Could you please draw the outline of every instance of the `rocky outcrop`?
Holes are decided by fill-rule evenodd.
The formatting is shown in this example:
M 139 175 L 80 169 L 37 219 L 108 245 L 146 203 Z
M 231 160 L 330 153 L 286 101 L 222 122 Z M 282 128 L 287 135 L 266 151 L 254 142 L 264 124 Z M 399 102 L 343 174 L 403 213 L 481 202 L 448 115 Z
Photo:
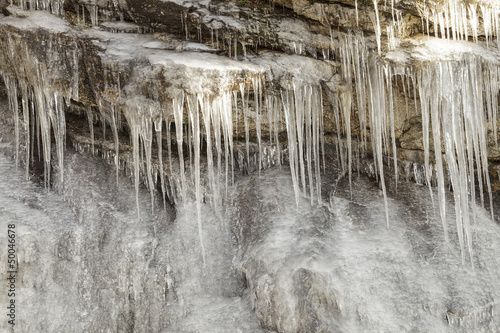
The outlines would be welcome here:
M 385 61 L 409 68 L 423 59 L 406 57 L 415 47 L 402 47 L 391 53 L 391 33 L 398 41 L 424 33 L 435 34 L 433 29 L 427 30 L 421 19 L 429 19 L 431 29 L 434 17 L 422 15 L 417 17 L 419 5 L 410 6 L 404 2 L 396 2 L 394 8 L 378 6 L 380 28 L 377 27 L 373 2 L 353 2 L 311 3 L 306 1 L 276 2 L 271 4 L 254 1 L 231 3 L 200 1 L 152 1 L 147 4 L 131 1 L 99 1 L 95 3 L 72 1 L 61 2 L 47 7 L 59 13 L 65 20 L 58 19 L 41 12 L 20 13 L 13 6 L 3 11 L 10 15 L 2 26 L 4 33 L 4 46 L 3 63 L 8 64 L 3 71 L 24 80 L 32 80 L 37 70 L 31 63 L 35 60 L 42 66 L 49 86 L 76 102 L 95 107 L 124 104 L 125 100 L 137 98 L 168 104 L 162 107 L 168 109 L 172 99 L 181 90 L 191 94 L 203 92 L 213 94 L 228 90 L 239 90 L 239 83 L 247 85 L 254 75 L 264 76 L 264 88 L 266 92 L 274 91 L 280 100 L 279 91 L 287 87 L 292 77 L 304 80 L 303 73 L 314 71 L 311 81 L 329 83 L 323 86 L 335 92 L 350 89 L 342 72 L 342 55 L 346 29 L 365 31 L 364 42 L 370 50 L 377 50 L 377 28 L 380 32 L 382 52 L 386 54 Z M 411 80 L 405 81 L 406 74 L 394 79 L 396 99 L 405 107 L 396 117 L 395 135 L 402 149 L 422 149 L 419 106 L 407 100 L 417 98 Z M 330 103 L 325 103 L 325 132 L 336 132 L 336 122 Z M 350 132 L 355 136 L 361 133 L 355 98 Z M 261 51 L 263 47 L 323 60 L 317 61 L 285 55 L 278 52 Z M 489 157 L 495 160 L 499 158 L 494 138 L 490 135 Z M 111 31 L 144 32 L 146 27 L 157 33 L 144 35 L 107 33 Z M 268 132 L 267 108 L 262 108 L 261 131 Z M 257 141 L 255 123 L 250 122 L 251 141 Z M 196 66 L 207 57 L 211 61 L 210 69 Z M 484 35 L 484 24 L 478 21 L 476 35 Z M 422 50 L 423 39 L 409 40 Z M 244 133 L 243 124 L 234 122 L 234 127 L 240 126 L 237 133 Z M 21 62 L 25 68 L 18 73 L 12 72 Z M 393 24 L 399 30 L 386 34 L 387 29 Z M 100 32 L 87 28 L 93 24 L 102 28 Z M 30 1 L 18 3 L 26 8 L 32 6 Z M 279 125 L 280 133 L 286 129 L 282 120 Z M 25 19 L 12 19 L 16 16 L 31 16 Z M 248 62 L 234 61 L 227 58 L 244 59 Z M 204 78 L 194 81 L 190 79 L 194 76 Z M 9 54 L 16 54 L 15 59 L 10 59 Z M 397 13 L 393 22 L 392 12 Z M 55 45 L 47 49 L 43 45 Z
M 0 71 L 14 116 L 16 157 L 34 170 L 33 148 L 36 144 L 41 146 L 39 159 L 44 165 L 43 179 L 49 187 L 52 167 L 63 171 L 64 151 L 67 136 L 77 150 L 97 153 L 134 178 L 137 194 L 141 182 L 147 185 L 153 198 L 156 189 L 175 203 L 194 197 L 197 203 L 199 230 L 202 230 L 201 205 L 208 202 L 216 208 L 228 202 L 228 186 L 247 174 L 281 164 L 289 164 L 296 206 L 307 196 L 310 204 L 322 206 L 340 182 L 351 185 L 355 169 L 377 179 L 381 187 L 384 205 L 389 208 L 391 190 L 384 184 L 403 179 L 434 187 L 445 235 L 447 239 L 446 188 L 453 189 L 457 226 L 452 228 L 460 240 L 461 261 L 473 260 L 469 210 L 478 201 L 496 211 L 500 186 L 500 168 L 498 100 L 500 59 L 498 48 L 500 21 L 496 4 L 480 4 L 473 1 L 317 1 L 295 0 L 261 1 L 208 1 L 63 0 L 23 1 L 0 5 Z M 333 326 L 344 330 L 342 296 L 329 283 L 329 273 L 290 263 L 276 269 L 264 254 L 252 255 L 252 242 L 262 241 L 264 226 L 255 231 L 247 215 L 245 225 L 235 227 L 242 250 L 240 268 L 252 292 L 256 313 L 264 326 L 282 332 L 329 331 Z M 283 302 L 283 295 L 293 295 L 293 305 Z M 329 167 L 341 169 L 337 175 L 329 174 Z M 63 172 L 58 172 L 59 182 L 64 183 Z

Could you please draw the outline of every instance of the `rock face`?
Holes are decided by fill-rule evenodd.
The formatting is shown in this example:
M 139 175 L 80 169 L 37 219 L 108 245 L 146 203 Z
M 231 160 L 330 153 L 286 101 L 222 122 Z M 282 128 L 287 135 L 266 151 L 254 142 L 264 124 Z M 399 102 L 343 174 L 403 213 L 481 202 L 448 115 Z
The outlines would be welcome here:
M 291 0 L 266 1 L 102 0 L 25 0 L 0 3 L 0 71 L 13 116 L 16 163 L 24 162 L 27 176 L 37 172 L 47 187 L 54 182 L 64 184 L 64 153 L 68 141 L 78 150 L 100 155 L 116 167 L 117 179 L 123 170 L 134 178 L 137 199 L 141 182 L 147 186 L 153 199 L 157 191 L 175 205 L 194 199 L 201 252 L 205 261 L 202 208 L 207 203 L 217 211 L 231 202 L 228 192 L 246 174 L 285 164 L 289 167 L 296 206 L 306 196 L 310 204 L 322 207 L 340 182 L 352 184 L 353 170 L 376 178 L 382 191 L 386 222 L 389 226 L 391 193 L 385 185 L 405 179 L 429 186 L 431 197 L 437 205 L 445 241 L 456 236 L 462 262 L 474 262 L 472 226 L 476 215 L 476 201 L 497 215 L 500 183 L 499 117 L 498 113 L 500 16 L 498 4 L 481 1 L 374 1 L 357 0 L 321 1 Z M 341 297 L 322 272 L 301 266 L 284 277 L 254 268 L 274 264 L 253 256 L 241 256 L 241 269 L 251 289 L 258 318 L 265 327 L 281 332 L 321 332 L 347 329 Z M 263 237 L 246 225 L 238 237 L 242 248 L 250 252 L 252 237 Z M 282 302 L 284 295 L 293 295 L 293 309 Z M 454 208 L 447 207 L 448 187 L 452 189 Z M 455 225 L 450 226 L 450 211 L 454 211 Z M 328 174 L 329 167 L 340 170 L 337 175 Z

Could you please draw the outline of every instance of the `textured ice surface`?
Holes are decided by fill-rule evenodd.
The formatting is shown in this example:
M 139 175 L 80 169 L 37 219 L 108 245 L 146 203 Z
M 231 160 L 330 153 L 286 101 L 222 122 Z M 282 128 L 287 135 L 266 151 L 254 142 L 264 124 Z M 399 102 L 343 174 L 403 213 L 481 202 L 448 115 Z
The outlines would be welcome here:
M 450 234 L 450 243 L 445 242 L 440 222 L 439 210 L 432 206 L 426 187 L 399 182 L 397 194 L 392 183 L 388 185 L 390 229 L 386 227 L 383 197 L 378 186 L 364 177 L 353 177 L 352 198 L 347 178 L 340 182 L 329 203 L 322 206 L 309 206 L 305 197 L 297 208 L 291 182 L 288 173 L 274 169 L 262 172 L 260 176 L 251 176 L 241 182 L 233 198 L 238 218 L 238 230 L 242 244 L 239 252 L 241 269 L 249 282 L 257 315 L 263 322 L 279 331 L 294 332 L 491 332 L 500 329 L 498 301 L 500 294 L 500 270 L 499 247 L 500 227 L 489 218 L 487 211 L 478 207 L 474 226 L 475 268 L 462 264 L 457 253 L 459 246 L 455 231 Z M 448 197 L 446 204 L 451 213 L 452 200 Z M 448 216 L 449 222 L 453 225 L 454 216 Z

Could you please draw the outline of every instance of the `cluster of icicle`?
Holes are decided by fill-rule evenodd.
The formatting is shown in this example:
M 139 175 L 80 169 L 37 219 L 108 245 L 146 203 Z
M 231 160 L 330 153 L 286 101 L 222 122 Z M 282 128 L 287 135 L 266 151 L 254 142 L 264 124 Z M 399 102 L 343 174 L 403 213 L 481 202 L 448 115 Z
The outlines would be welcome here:
M 123 12 L 119 8 L 118 0 L 114 0 L 107 6 L 112 6 L 113 10 L 108 9 L 99 7 L 97 1 L 94 0 L 82 5 L 75 4 L 75 10 L 77 14 L 77 24 L 85 24 L 86 20 L 86 9 L 88 12 L 87 16 L 90 17 L 91 26 L 95 27 L 99 26 L 99 18 L 107 22 L 115 21 L 114 13 L 118 14 L 120 22 L 124 22 L 124 16 Z M 140 28 L 139 34 L 143 30 L 148 32 L 148 28 L 142 27 L 144 28 Z
M 457 0 L 445 0 L 444 3 L 440 1 L 425 0 L 421 4 L 417 3 L 418 9 L 420 13 L 422 24 L 422 32 L 428 36 L 450 40 L 461 40 L 468 41 L 470 36 L 475 43 L 479 42 L 479 36 L 484 35 L 488 48 L 496 39 L 497 47 L 500 47 L 500 6 L 496 5 L 485 4 L 480 2 Z M 400 37 L 404 36 L 405 32 L 405 26 L 401 11 L 394 8 L 398 1 L 392 0 L 391 3 L 392 23 L 387 26 L 387 39 L 389 51 L 397 47 Z M 382 46 L 381 39 L 382 35 L 381 20 L 379 9 L 380 0 L 373 0 L 374 12 L 369 14 L 373 24 L 377 42 L 378 51 L 380 56 Z M 357 21 L 358 19 L 358 6 L 356 0 L 355 4 Z
M 479 186 L 480 201 L 484 202 L 484 192 L 488 193 L 491 207 L 491 190 L 488 172 L 486 138 L 488 121 L 497 138 L 496 120 L 498 115 L 499 66 L 471 54 L 458 62 L 423 63 L 417 68 L 412 67 L 400 68 L 385 62 L 378 54 L 370 53 L 362 35 L 348 33 L 334 53 L 340 58 L 342 79 L 348 84 L 335 93 L 316 85 L 301 82 L 298 77 L 276 95 L 265 92 L 266 81 L 263 75 L 255 75 L 233 84 L 236 89 L 223 91 L 216 95 L 206 93 L 190 94 L 180 91 L 173 97 L 169 106 L 139 97 L 112 106 L 98 98 L 100 115 L 112 128 L 115 150 L 114 160 L 118 171 L 120 146 L 118 133 L 122 113 L 126 118 L 130 132 L 135 187 L 138 195 L 141 173 L 153 197 L 159 173 L 163 195 L 184 202 L 191 195 L 189 189 L 194 188 L 202 253 L 204 258 L 201 209 L 203 202 L 210 202 L 217 210 L 222 206 L 234 177 L 234 124 L 243 123 L 245 129 L 246 163 L 250 163 L 250 123 L 254 124 L 258 146 L 257 169 L 264 167 L 265 145 L 261 127 L 262 118 L 266 116 L 269 130 L 269 143 L 279 148 L 279 131 L 285 124 L 288 137 L 288 155 L 293 185 L 298 204 L 302 195 L 306 195 L 312 204 L 321 204 L 321 166 L 325 169 L 324 156 L 323 92 L 327 94 L 332 104 L 340 145 L 342 129 L 346 140 L 347 154 L 338 154 L 351 183 L 353 153 L 351 131 L 351 118 L 356 104 L 360 128 L 359 145 L 362 155 L 370 143 L 386 206 L 386 218 L 389 225 L 388 205 L 384 176 L 384 156 L 389 156 L 398 180 L 395 123 L 400 108 L 408 107 L 409 89 L 413 88 L 414 103 L 421 105 L 426 182 L 431 188 L 431 179 L 437 178 L 437 198 L 446 240 L 448 236 L 445 205 L 446 173 L 453 190 L 458 236 L 464 262 L 466 251 L 472 256 L 471 224 L 475 215 L 469 212 L 476 198 L 476 179 Z M 49 73 L 26 48 L 23 67 L 26 73 L 16 74 L 17 79 L 3 74 L 15 120 L 16 158 L 18 162 L 22 132 L 24 133 L 25 161 L 27 169 L 37 144 L 45 163 L 45 183 L 50 183 L 51 151 L 51 130 L 55 136 L 58 163 L 62 182 L 65 129 L 64 109 L 70 98 L 78 101 L 78 75 L 73 80 L 67 92 L 53 92 L 47 84 Z M 16 66 L 18 53 L 23 52 L 8 38 L 12 57 L 8 62 Z M 177 144 L 178 168 L 172 162 L 172 134 Z M 167 137 L 168 168 L 164 169 L 163 135 Z M 398 93 L 402 89 L 406 97 L 405 106 L 399 105 Z M 67 58 L 78 59 L 77 51 L 67 50 Z M 89 108 L 88 115 L 93 140 L 93 115 Z M 178 174 L 179 185 L 171 183 L 173 173 Z M 78 61 L 74 60 L 72 72 L 78 74 Z M 434 147 L 430 147 L 429 131 L 433 135 Z M 202 170 L 202 159 L 206 159 L 206 170 Z M 61 50 L 55 49 L 51 53 L 56 57 Z M 171 123 L 175 123 L 175 134 L 171 132 Z M 401 89 L 394 90 L 401 80 Z M 431 162 L 431 150 L 435 152 Z M 184 157 L 188 154 L 188 166 Z M 155 140 L 157 156 L 153 147 Z
M 10 4 L 13 5 L 16 1 L 19 8 L 25 10 L 44 10 L 58 16 L 64 16 L 64 4 L 65 0 L 17 0 L 19 1 L 10 0 Z M 112 14 L 109 10 L 100 9 L 97 4 L 97 0 L 91 0 L 83 5 L 75 4 L 75 11 L 77 14 L 77 24 L 84 24 L 86 21 L 86 15 L 90 18 L 91 24 L 95 27 L 99 25 L 99 14 L 102 14 L 105 18 L 109 19 Z M 112 4 L 120 16 L 120 21 L 124 20 L 123 13 L 118 8 L 118 1 L 114 0 Z
M 61 182 L 63 181 L 63 160 L 65 145 L 66 130 L 65 109 L 70 102 L 71 96 L 78 98 L 78 76 L 76 72 L 71 79 L 71 84 L 66 91 L 52 91 L 47 83 L 50 76 L 49 71 L 44 64 L 36 59 L 22 43 L 18 45 L 9 34 L 6 39 L 10 49 L 4 53 L 10 55 L 10 59 L 3 59 L 5 66 L 13 65 L 16 73 L 16 78 L 10 76 L 4 72 L 0 72 L 6 87 L 9 98 L 9 105 L 14 114 L 15 132 L 15 141 L 16 147 L 15 152 L 16 166 L 20 161 L 20 145 L 23 144 L 25 154 L 24 159 L 27 178 L 29 174 L 29 166 L 36 151 L 39 158 L 43 156 L 45 186 L 48 187 L 50 183 L 51 157 L 51 142 L 52 134 L 55 138 L 57 159 L 60 172 Z M 53 56 L 55 61 L 60 50 L 56 41 L 50 41 L 47 53 Z M 67 49 L 69 59 L 74 59 L 74 69 L 78 72 L 77 51 Z M 27 60 L 20 66 L 19 59 Z M 20 109 L 22 113 L 22 118 L 18 116 Z M 21 136 L 24 140 L 21 144 Z M 21 49 L 22 55 L 18 53 Z
M 437 184 L 437 197 L 445 238 L 448 239 L 445 204 L 445 184 L 448 179 L 454 194 L 457 229 L 463 262 L 467 251 L 472 262 L 472 247 L 471 224 L 476 215 L 469 212 L 476 207 L 476 179 L 479 186 L 480 201 L 484 204 L 484 192 L 488 193 L 491 208 L 492 194 L 488 172 L 487 149 L 487 125 L 492 129 L 494 137 L 497 138 L 499 75 L 499 66 L 475 55 L 465 55 L 461 61 L 446 61 L 422 63 L 419 67 L 403 67 L 384 62 L 380 57 L 368 52 L 361 35 L 348 34 L 341 49 L 344 81 L 349 82 L 353 80 L 358 109 L 361 147 L 366 146 L 367 128 L 370 127 L 371 143 L 375 165 L 383 192 L 388 215 L 387 198 L 384 179 L 384 155 L 390 156 L 394 164 L 395 178 L 397 182 L 398 174 L 395 129 L 395 117 L 400 114 L 397 95 L 400 90 L 392 91 L 401 80 L 407 111 L 409 90 L 412 86 L 415 106 L 419 105 L 421 110 L 426 182 L 429 186 L 431 197 L 434 198 L 431 181 L 436 172 Z M 348 143 L 350 147 L 350 121 L 352 92 L 339 92 L 341 122 L 344 126 Z M 349 147 L 348 164 L 351 165 L 352 154 Z M 430 148 L 430 132 L 435 144 Z M 431 149 L 434 153 L 434 161 L 430 162 Z
M 448 238 L 445 219 L 446 215 L 444 205 L 445 197 L 443 162 L 441 156 L 441 140 L 445 144 L 444 154 L 455 201 L 455 211 L 459 241 L 464 261 L 465 249 L 465 242 L 472 262 L 472 252 L 471 217 L 475 218 L 476 214 L 470 214 L 469 200 L 472 201 L 472 208 L 475 209 L 475 197 L 476 193 L 475 184 L 477 178 L 481 203 L 484 204 L 483 185 L 486 185 L 492 210 L 492 195 L 488 172 L 487 149 L 487 119 L 493 129 L 495 139 L 497 135 L 496 124 L 498 104 L 498 65 L 492 65 L 484 62 L 475 56 L 469 56 L 462 61 L 455 63 L 449 62 L 434 64 L 430 64 L 422 69 L 417 75 L 422 111 L 426 176 L 428 180 L 431 173 L 429 162 L 429 124 L 432 124 L 432 132 L 434 140 L 434 147 L 438 177 L 438 200 L 445 234 Z
M 62 16 L 64 11 L 63 12 L 63 8 L 65 0 L 19 0 L 18 3 L 19 8 L 26 10 L 44 10 L 50 12 L 55 15 Z M 12 5 L 14 1 L 10 0 L 10 4 Z
M 293 185 L 298 205 L 300 196 L 307 194 L 312 204 L 321 202 L 321 167 L 324 163 L 323 108 L 323 88 L 295 80 L 277 96 L 263 93 L 264 77 L 255 76 L 239 84 L 239 90 L 223 92 L 216 96 L 205 93 L 190 95 L 181 91 L 173 98 L 171 107 L 166 107 L 160 103 L 136 99 L 128 100 L 120 109 L 100 102 L 100 109 L 112 129 L 115 148 L 115 162 L 118 170 L 120 111 L 124 114 L 130 128 L 133 157 L 134 182 L 138 193 L 141 169 L 153 197 L 158 172 L 164 197 L 172 174 L 178 173 L 179 186 L 169 185 L 171 198 L 185 202 L 194 183 L 201 246 L 204 257 L 201 206 L 203 202 L 211 202 L 216 209 L 222 206 L 229 187 L 234 180 L 234 125 L 243 122 L 245 127 L 247 164 L 250 160 L 250 122 L 254 122 L 258 146 L 258 170 L 265 164 L 262 160 L 264 143 L 261 131 L 261 119 L 267 114 L 270 143 L 279 147 L 279 125 L 285 123 L 288 137 L 288 155 Z M 425 177 L 429 186 L 435 172 L 437 180 L 437 199 L 442 220 L 445 238 L 448 238 L 445 204 L 445 174 L 448 173 L 455 200 L 457 228 L 463 259 L 467 249 L 472 256 L 471 221 L 475 215 L 469 213 L 476 194 L 475 183 L 477 179 L 481 201 L 485 201 L 483 192 L 488 192 L 491 201 L 491 191 L 487 169 L 486 126 L 488 120 L 496 138 L 496 128 L 499 67 L 471 54 L 459 62 L 440 62 L 424 64 L 417 69 L 411 68 L 397 69 L 374 54 L 369 52 L 361 35 L 348 34 L 339 50 L 342 66 L 343 81 L 355 84 L 330 95 L 340 143 L 341 123 L 346 138 L 347 155 L 339 154 L 343 168 L 347 171 L 351 182 L 352 158 L 351 117 L 355 97 L 360 127 L 360 145 L 363 155 L 368 144 L 367 131 L 369 127 L 375 168 L 380 180 L 386 206 L 387 200 L 384 177 L 384 155 L 391 156 L 398 180 L 396 151 L 395 118 L 402 107 L 393 87 L 402 82 L 401 88 L 407 96 L 411 85 L 419 94 L 413 94 L 422 111 L 423 139 L 425 154 Z M 51 145 L 50 132 L 54 131 L 58 164 L 62 177 L 65 128 L 64 107 L 71 93 L 61 94 L 47 89 L 44 69 L 33 58 L 34 76 L 28 84 L 3 74 L 12 110 L 22 110 L 22 120 L 15 111 L 16 157 L 18 161 L 21 132 L 24 132 L 25 161 L 27 166 L 35 148 L 35 142 L 41 144 L 45 165 L 45 182 L 50 183 Z M 171 147 L 172 134 L 177 143 L 178 168 L 173 166 Z M 163 131 L 167 138 L 167 169 L 164 168 Z M 206 159 L 206 180 L 202 175 L 202 157 Z M 429 133 L 433 133 L 434 145 L 431 150 Z M 89 121 L 92 132 L 93 116 L 89 109 Z M 172 122 L 176 124 L 175 134 L 170 132 Z M 189 152 L 188 169 L 184 158 Z M 157 157 L 153 156 L 155 140 Z M 431 162 L 432 149 L 435 161 Z
M 65 147 L 66 128 L 65 109 L 70 104 L 71 98 L 78 100 L 78 49 L 65 48 L 63 51 L 56 39 L 51 38 L 47 46 L 47 54 L 56 63 L 61 56 L 61 52 L 66 52 L 66 58 L 72 60 L 72 74 L 68 87 L 63 91 L 53 90 L 48 83 L 50 81 L 51 73 L 44 63 L 38 60 L 24 43 L 18 43 L 10 34 L 5 37 L 9 49 L 4 53 L 8 57 L 2 59 L 3 65 L 14 69 L 15 77 L 10 76 L 6 71 L 0 71 L 9 97 L 9 105 L 14 114 L 15 134 L 15 154 L 16 166 L 21 161 L 20 146 L 23 145 L 25 154 L 23 158 L 26 170 L 26 176 L 29 176 L 30 161 L 33 161 L 35 152 L 39 159 L 43 157 L 45 186 L 50 187 L 52 135 L 55 139 L 57 159 L 61 183 L 64 177 L 63 168 L 63 159 Z M 22 118 L 18 115 L 21 109 Z
M 25 154 L 24 160 L 26 171 L 26 176 L 29 177 L 29 163 L 32 159 L 36 148 L 38 153 L 37 156 L 43 156 L 44 162 L 44 172 L 45 186 L 48 187 L 50 183 L 51 157 L 51 132 L 55 133 L 56 151 L 60 173 L 61 183 L 63 180 L 63 160 L 65 145 L 66 128 L 65 117 L 65 103 L 70 101 L 58 92 L 51 92 L 39 82 L 34 82 L 34 85 L 28 85 L 22 81 L 18 83 L 16 79 L 6 75 L 2 75 L 4 81 L 6 86 L 11 110 L 22 110 L 22 118 L 19 117 L 19 112 L 14 112 L 15 136 L 15 142 L 16 146 L 15 155 L 16 165 L 19 165 L 20 157 L 19 155 L 22 135 L 24 138 L 23 143 Z M 18 95 L 21 95 L 21 105 L 19 105 Z
M 474 42 L 478 42 L 478 35 L 481 28 L 488 44 L 492 42 L 495 36 L 498 44 L 500 36 L 500 7 L 481 3 L 469 2 L 454 0 L 448 0 L 443 5 L 434 3 L 433 1 L 425 1 L 419 10 L 421 11 L 422 23 L 422 31 L 427 33 L 430 37 L 431 33 L 430 28 L 430 21 L 433 22 L 433 37 L 451 40 L 468 40 L 469 36 L 473 38 Z
M 198 213 L 199 234 L 203 257 L 205 253 L 203 244 L 201 204 L 209 201 L 217 211 L 227 198 L 229 186 L 234 182 L 235 160 L 233 138 L 235 134 L 233 124 L 244 123 L 247 171 L 250 169 L 250 124 L 254 124 L 258 145 L 256 165 L 259 171 L 272 163 L 263 160 L 266 155 L 264 140 L 278 149 L 278 163 L 281 163 L 279 136 L 279 127 L 286 122 L 290 164 L 297 203 L 301 193 L 309 192 L 311 200 L 321 202 L 320 149 L 323 144 L 323 109 L 320 86 L 314 86 L 296 81 L 279 96 L 263 93 L 264 78 L 260 74 L 238 84 L 239 90 L 227 91 L 215 96 L 207 93 L 187 94 L 181 91 L 173 98 L 171 107 L 158 102 L 139 98 L 127 100 L 120 108 L 99 99 L 99 110 L 101 114 L 101 121 L 109 124 L 112 130 L 115 148 L 114 160 L 118 173 L 120 145 L 118 135 L 121 112 L 125 116 L 130 130 L 134 178 L 137 198 L 137 210 L 139 215 L 138 193 L 141 173 L 145 175 L 145 183 L 150 190 L 153 205 L 157 178 L 159 174 L 164 201 L 166 196 L 180 204 L 185 203 L 193 186 Z M 45 183 L 50 184 L 51 156 L 51 130 L 56 138 L 57 156 L 62 183 L 64 142 L 65 132 L 64 99 L 59 93 L 51 93 L 42 82 L 47 82 L 39 69 L 40 76 L 28 84 L 4 74 L 11 110 L 22 110 L 23 120 L 19 120 L 19 112 L 14 111 L 16 139 L 16 162 L 20 149 L 20 123 L 24 130 L 26 156 L 25 160 L 27 176 L 35 142 L 42 143 L 45 166 Z M 87 113 L 93 146 L 94 140 L 94 116 L 89 107 Z M 172 164 L 172 140 L 176 140 L 178 167 Z M 263 116 L 268 125 L 269 138 L 263 138 L 261 126 Z M 167 156 L 165 160 L 163 148 L 164 133 L 167 140 Z M 172 122 L 176 124 L 174 134 L 170 131 Z M 206 160 L 206 169 L 202 170 L 202 158 Z M 33 57 L 33 67 L 38 62 Z M 19 96 L 23 104 L 18 106 Z M 34 134 L 41 138 L 35 141 Z M 155 149 L 158 156 L 153 156 Z
M 152 153 L 153 131 L 156 136 L 160 180 L 164 199 L 167 192 L 167 179 L 175 173 L 179 174 L 180 186 L 173 186 L 170 182 L 170 195 L 184 203 L 189 195 L 189 184 L 194 184 L 196 205 L 198 212 L 198 229 L 203 258 L 205 254 L 203 243 L 201 206 L 203 202 L 210 202 L 217 212 L 227 198 L 230 185 L 234 182 L 235 163 L 233 138 L 235 134 L 233 124 L 244 123 L 246 142 L 246 164 L 250 163 L 250 125 L 252 121 L 255 126 L 258 148 L 257 168 L 259 172 L 267 163 L 262 159 L 265 155 L 261 127 L 262 117 L 266 116 L 269 132 L 269 144 L 279 148 L 279 125 L 283 120 L 283 113 L 286 121 L 289 143 L 289 157 L 294 187 L 298 201 L 301 191 L 306 192 L 308 178 L 309 191 L 312 203 L 315 197 L 321 203 L 320 154 L 320 143 L 323 139 L 323 123 L 320 87 L 296 82 L 289 89 L 282 91 L 281 96 L 263 95 L 263 76 L 257 75 L 239 84 L 239 90 L 223 92 L 216 96 L 207 93 L 187 94 L 180 90 L 172 100 L 172 108 L 161 107 L 160 103 L 152 103 L 142 100 L 128 101 L 123 110 L 130 129 L 133 149 L 134 178 L 137 192 L 139 186 L 141 165 L 145 159 L 147 182 L 153 201 L 156 175 L 152 167 Z M 172 165 L 171 141 L 173 133 L 169 133 L 172 121 L 175 125 L 175 139 L 177 144 L 178 168 Z M 162 131 L 166 131 L 168 154 L 167 171 L 163 166 Z M 178 187 L 180 193 L 171 193 Z M 202 154 L 207 163 L 202 164 Z M 252 93 L 254 97 L 252 101 L 248 100 Z M 188 152 L 189 158 L 184 160 Z

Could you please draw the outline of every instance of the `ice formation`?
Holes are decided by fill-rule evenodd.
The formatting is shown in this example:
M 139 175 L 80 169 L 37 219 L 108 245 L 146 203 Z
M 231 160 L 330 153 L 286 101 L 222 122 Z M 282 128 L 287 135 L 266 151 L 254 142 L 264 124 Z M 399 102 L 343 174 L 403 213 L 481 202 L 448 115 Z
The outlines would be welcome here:
M 302 195 L 308 196 L 311 204 L 322 205 L 321 172 L 324 167 L 324 94 L 331 102 L 339 138 L 345 135 L 347 155 L 339 151 L 340 162 L 351 183 L 354 155 L 366 155 L 369 141 L 386 208 L 386 222 L 390 226 L 384 168 L 390 165 L 398 179 L 395 127 L 397 108 L 402 107 L 395 86 L 403 90 L 407 111 L 412 88 L 415 103 L 421 111 L 425 160 L 425 181 L 433 197 L 432 179 L 437 177 L 437 201 L 443 222 L 444 238 L 448 238 L 445 203 L 445 188 L 447 173 L 453 190 L 457 228 L 463 261 L 473 254 L 471 228 L 474 217 L 470 212 L 470 200 L 474 203 L 477 191 L 483 204 L 486 192 L 491 203 L 491 188 L 488 172 L 486 130 L 488 121 L 496 133 L 499 63 L 477 52 L 481 46 L 438 60 L 406 54 L 395 62 L 397 51 L 386 53 L 382 46 L 378 1 L 374 0 L 375 13 L 372 19 L 376 35 L 377 52 L 372 53 L 362 32 L 346 32 L 333 44 L 327 52 L 340 61 L 340 78 L 336 81 L 294 70 L 291 64 L 299 58 L 231 60 L 210 54 L 185 53 L 181 55 L 165 50 L 147 47 L 152 40 L 140 41 L 136 34 L 117 38 L 110 33 L 97 31 L 87 32 L 86 36 L 107 47 L 102 59 L 118 59 L 125 62 L 136 57 L 148 60 L 151 68 L 183 67 L 183 74 L 194 81 L 185 83 L 171 82 L 174 87 L 165 92 L 166 98 L 160 98 L 158 88 L 151 84 L 145 94 L 130 93 L 138 87 L 118 87 L 119 95 L 112 98 L 96 93 L 101 123 L 111 126 L 114 145 L 114 160 L 118 178 L 120 148 L 121 114 L 125 116 L 130 133 L 133 175 L 137 197 L 142 176 L 151 193 L 152 206 L 158 174 L 163 198 L 185 203 L 188 196 L 195 196 L 198 215 L 198 231 L 202 256 L 205 261 L 201 204 L 209 201 L 217 210 L 226 203 L 228 190 L 234 180 L 235 161 L 234 144 L 235 128 L 242 124 L 245 132 L 246 172 L 251 171 L 250 141 L 257 141 L 258 147 L 254 168 L 259 171 L 271 164 L 265 157 L 266 146 L 260 123 L 267 117 L 269 128 L 269 144 L 278 147 L 278 161 L 282 159 L 279 138 L 280 129 L 286 126 L 288 158 L 297 205 Z M 10 48 L 2 60 L 23 72 L 10 71 L 4 66 L 0 67 L 14 113 L 17 164 L 24 149 L 26 167 L 32 157 L 35 143 L 41 144 L 45 167 L 45 183 L 50 185 L 51 151 L 51 131 L 55 138 L 56 154 L 62 182 L 65 139 L 65 109 L 72 100 L 78 101 L 78 63 L 82 55 L 77 46 L 71 50 L 60 50 L 55 39 L 49 46 L 48 56 L 56 63 L 63 52 L 74 62 L 61 69 L 47 68 L 23 41 L 8 36 Z M 478 27 L 477 6 L 464 7 L 451 0 L 442 11 L 423 8 L 428 38 L 413 49 L 432 49 L 434 40 L 429 30 L 429 21 L 435 22 L 434 36 L 447 40 L 459 49 L 469 35 L 478 43 L 478 31 L 483 28 L 488 48 L 498 40 L 498 8 L 481 6 L 484 27 Z M 388 28 L 389 50 L 397 50 L 397 40 L 404 30 L 398 12 L 393 10 L 393 25 Z M 49 83 L 59 70 L 74 73 L 66 90 L 55 90 Z M 60 16 L 62 1 L 32 2 L 30 9 L 46 9 Z M 358 151 L 354 152 L 350 125 L 356 110 L 360 127 Z M 23 18 L 8 18 L 2 24 L 24 28 Z M 275 70 L 287 61 L 290 66 L 291 80 Z M 94 149 L 94 112 L 86 110 Z M 98 26 L 97 6 L 89 4 L 92 25 Z M 177 147 L 178 167 L 172 162 L 172 136 Z M 229 54 L 236 56 L 237 40 L 233 41 L 234 53 L 229 39 Z M 23 52 L 25 62 L 21 64 L 14 55 Z M 57 22 L 52 29 L 72 30 Z M 321 72 L 316 61 L 307 70 Z M 167 156 L 163 156 L 163 137 L 167 140 Z M 153 80 L 142 71 L 138 79 Z M 111 75 L 121 76 L 111 68 Z M 431 148 L 429 132 L 434 140 Z M 28 9 L 23 1 L 19 7 Z M 137 212 L 140 218 L 138 199 Z

